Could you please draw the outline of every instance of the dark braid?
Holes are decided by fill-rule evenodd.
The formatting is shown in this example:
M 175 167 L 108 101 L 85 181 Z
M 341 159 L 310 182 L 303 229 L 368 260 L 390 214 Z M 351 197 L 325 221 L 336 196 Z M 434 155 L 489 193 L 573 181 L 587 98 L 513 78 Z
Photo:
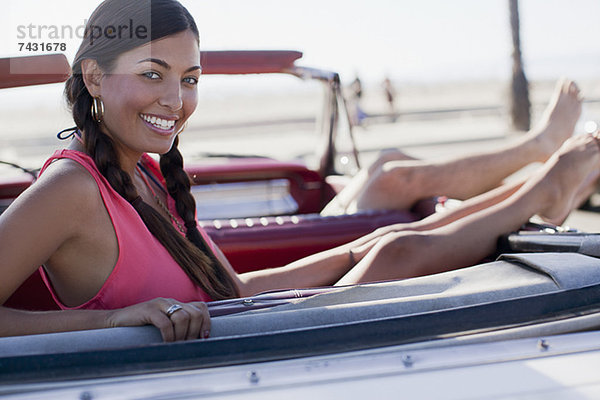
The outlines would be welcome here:
M 86 87 L 82 76 L 81 63 L 84 59 L 94 59 L 104 71 L 110 71 L 119 55 L 148 41 L 157 39 L 189 29 L 198 37 L 198 30 L 189 12 L 179 3 L 173 0 L 151 0 L 150 21 L 146 21 L 149 12 L 148 3 L 126 0 L 105 0 L 90 17 L 83 42 L 75 58 L 72 75 L 66 83 L 65 94 L 77 126 L 83 133 L 85 150 L 93 159 L 97 167 L 113 188 L 134 207 L 148 229 L 166 249 L 191 280 L 215 300 L 236 297 L 239 293 L 233 279 L 218 260 L 202 237 L 197 228 L 195 218 L 195 202 L 190 192 L 190 182 L 183 168 L 183 160 L 177 148 L 177 139 L 171 151 L 161 158 L 161 166 L 167 182 L 169 192 L 175 199 L 178 212 L 184 220 L 187 231 L 185 239 L 171 222 L 165 218 L 151 206 L 142 201 L 129 175 L 121 169 L 113 141 L 103 131 L 91 115 L 92 97 Z M 91 39 L 92 26 L 120 26 L 119 19 L 131 23 L 131 18 L 150 23 L 150 36 L 145 39 L 110 41 L 105 37 L 95 38 L 93 45 Z
M 167 189 L 170 195 L 176 200 L 178 213 L 186 223 L 195 221 L 195 198 L 190 194 L 191 183 L 188 174 L 184 171 L 183 158 L 178 149 L 179 137 L 176 137 L 172 147 L 169 152 L 160 157 L 160 165 L 161 171 L 167 182 Z
M 169 152 L 160 157 L 160 163 L 161 171 L 166 181 L 168 192 L 175 201 L 177 211 L 184 221 L 187 239 L 203 252 L 209 256 L 213 265 L 219 265 L 219 268 L 214 268 L 215 278 L 218 282 L 222 282 L 227 285 L 231 286 L 231 289 L 237 289 L 231 278 L 212 251 L 199 231 L 197 226 L 196 215 L 196 202 L 190 191 L 191 185 L 190 178 L 183 168 L 183 158 L 178 149 L 179 139 L 180 138 L 176 137 L 173 145 Z

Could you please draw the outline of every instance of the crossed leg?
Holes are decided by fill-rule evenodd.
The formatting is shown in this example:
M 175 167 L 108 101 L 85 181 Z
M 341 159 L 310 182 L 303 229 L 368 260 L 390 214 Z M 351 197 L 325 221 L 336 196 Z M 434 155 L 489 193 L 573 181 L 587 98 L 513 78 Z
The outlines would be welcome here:
M 346 284 L 412 277 L 440 272 L 474 264 L 493 252 L 500 235 L 515 230 L 532 216 L 537 214 L 549 220 L 563 220 L 589 188 L 591 182 L 597 181 L 600 174 L 600 153 L 597 137 L 590 135 L 571 138 L 529 179 L 507 197 L 491 207 L 483 209 L 447 224 L 423 231 L 410 230 L 410 225 L 389 230 L 376 232 L 351 244 L 355 257 L 360 261 L 339 280 L 337 284 Z
M 350 213 L 367 209 L 408 209 L 418 200 L 432 196 L 443 195 L 459 199 L 467 199 L 481 194 L 499 186 L 505 178 L 532 162 L 544 162 L 573 133 L 574 127 L 581 113 L 581 100 L 579 90 L 573 81 L 561 80 L 557 84 L 550 102 L 538 124 L 521 138 L 496 150 L 484 152 L 464 157 L 437 161 L 407 160 L 403 153 L 386 153 L 370 167 L 358 173 L 343 191 L 323 210 L 322 214 Z

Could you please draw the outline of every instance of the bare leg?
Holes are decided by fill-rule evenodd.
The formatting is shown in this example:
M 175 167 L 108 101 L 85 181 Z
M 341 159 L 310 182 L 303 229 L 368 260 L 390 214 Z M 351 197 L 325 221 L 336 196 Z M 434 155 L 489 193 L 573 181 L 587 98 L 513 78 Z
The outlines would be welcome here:
M 336 196 L 321 212 L 322 215 L 337 215 L 347 213 L 348 205 L 352 203 L 357 194 L 361 192 L 367 185 L 372 176 L 387 162 L 406 160 L 415 160 L 417 159 L 399 150 L 394 149 L 382 150 L 377 159 L 367 168 L 362 169 L 354 177 L 340 177 L 345 179 L 334 178 L 331 182 L 327 176 L 329 185 L 336 187 L 338 183 L 342 182 L 342 188 Z
M 449 160 L 432 162 L 417 160 L 394 159 L 392 154 L 379 160 L 370 168 L 359 173 L 348 186 L 333 200 L 337 207 L 326 208 L 323 213 L 354 212 L 365 209 L 408 209 L 419 199 L 440 195 L 463 199 L 470 198 L 499 186 L 506 177 L 533 162 L 543 162 L 571 135 L 581 111 L 581 101 L 577 87 L 573 82 L 565 80 L 558 83 L 552 98 L 538 125 L 520 139 L 497 150 Z
M 361 260 L 337 284 L 346 284 L 391 279 L 397 279 L 434 273 L 457 268 L 475 263 L 494 251 L 498 237 L 502 234 L 515 230 L 532 216 L 538 214 L 548 220 L 563 220 L 576 204 L 582 193 L 588 190 L 589 183 L 597 179 L 600 172 L 600 152 L 595 138 L 588 135 L 569 139 L 554 156 L 548 160 L 542 169 L 508 198 L 493 206 L 441 227 L 423 232 L 408 231 L 391 233 L 362 247 L 358 246 L 354 251 Z

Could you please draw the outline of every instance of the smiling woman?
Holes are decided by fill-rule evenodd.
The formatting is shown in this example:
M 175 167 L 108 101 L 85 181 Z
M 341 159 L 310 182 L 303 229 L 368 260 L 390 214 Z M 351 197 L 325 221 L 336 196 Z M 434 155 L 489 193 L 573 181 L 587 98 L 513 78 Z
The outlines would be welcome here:
M 196 85 L 200 68 L 199 35 L 193 19 L 179 3 L 172 1 L 153 1 L 149 9 L 138 4 L 107 0 L 94 12 L 88 25 L 88 34 L 75 58 L 72 78 L 67 82 L 66 91 L 78 129 L 83 132 L 81 144 L 74 143 L 74 149 L 84 151 L 93 158 L 98 169 L 108 180 L 113 188 L 133 205 L 148 228 L 195 283 L 213 298 L 230 297 L 236 293 L 235 285 L 215 257 L 207 257 L 211 252 L 196 227 L 193 204 L 190 200 L 189 183 L 182 169 L 181 158 L 174 140 L 196 107 L 197 101 Z M 163 174 L 171 181 L 175 181 L 170 194 L 180 206 L 178 210 L 187 228 L 187 241 L 175 231 L 172 222 L 178 222 L 164 205 L 168 203 L 166 193 L 156 194 L 151 186 L 147 185 L 142 174 L 136 173 L 139 160 L 144 152 L 163 154 Z M 116 40 L 111 36 L 93 37 L 93 27 L 121 25 L 120 18 L 131 24 L 150 27 L 150 35 L 145 37 L 132 36 Z M 93 297 L 93 292 L 79 299 L 78 304 Z M 91 109 L 96 111 L 95 115 L 90 114 Z
M 5 324 L 2 334 L 27 333 L 149 323 L 157 325 L 167 340 L 202 337 L 208 336 L 210 321 L 203 300 L 233 297 L 238 293 L 237 286 L 196 227 L 195 207 L 177 144 L 177 137 L 197 105 L 197 83 L 200 72 L 199 35 L 193 17 L 175 0 L 154 0 L 147 2 L 109 0 L 102 3 L 89 19 L 84 39 L 76 56 L 65 91 L 76 125 L 73 129 L 78 140 L 72 141 L 69 148 L 58 152 L 46 163 L 39 180 L 3 217 L 0 234 L 10 232 L 20 238 L 34 221 L 43 221 L 54 234 L 38 236 L 35 248 L 25 257 L 5 250 L 8 275 L 0 295 L 2 302 L 37 265 L 57 302 L 64 309 L 117 309 L 142 303 L 113 313 L 95 314 L 74 312 L 45 316 L 15 315 L 22 318 L 21 324 Z M 114 35 L 111 27 L 128 25 L 146 28 L 147 35 Z M 60 207 L 51 206 L 67 200 L 74 210 L 66 222 Z M 146 152 L 161 153 L 161 172 Z M 155 183 L 161 180 L 146 178 L 145 173 L 165 177 L 166 187 Z M 175 301 L 163 297 L 175 297 L 186 305 L 173 308 Z M 44 218 L 34 216 L 45 210 Z

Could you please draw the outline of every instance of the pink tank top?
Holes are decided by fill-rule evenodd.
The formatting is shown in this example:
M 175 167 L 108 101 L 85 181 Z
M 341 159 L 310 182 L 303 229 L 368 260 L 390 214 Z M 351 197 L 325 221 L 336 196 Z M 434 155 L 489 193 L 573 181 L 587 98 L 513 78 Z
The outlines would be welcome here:
M 113 270 L 100 290 L 92 299 L 77 307 L 67 307 L 59 300 L 42 266 L 40 270 L 42 277 L 57 304 L 63 309 L 114 309 L 121 308 L 159 297 L 173 298 L 180 302 L 201 301 L 211 301 L 209 297 L 204 291 L 194 284 L 162 245 L 149 231 L 131 204 L 118 194 L 99 171 L 90 157 L 84 153 L 66 149 L 57 151 L 44 165 L 40 174 L 46 169 L 51 162 L 58 159 L 67 158 L 77 162 L 85 168 L 95 180 L 115 230 L 119 249 L 118 259 Z M 145 155 L 142 161 L 146 168 L 150 170 L 163 182 L 157 164 L 151 157 Z M 168 207 L 173 215 L 178 216 L 174 206 L 174 200 L 169 196 Z M 199 227 L 200 232 L 208 243 L 211 243 L 204 231 Z

